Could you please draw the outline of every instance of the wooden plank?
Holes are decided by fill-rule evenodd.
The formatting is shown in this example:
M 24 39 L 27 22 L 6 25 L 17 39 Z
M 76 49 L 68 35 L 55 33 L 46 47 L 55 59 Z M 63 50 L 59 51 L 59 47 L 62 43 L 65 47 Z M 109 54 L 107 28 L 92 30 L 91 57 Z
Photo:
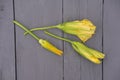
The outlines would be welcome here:
M 15 51 L 14 46 L 15 48 L 14 43 L 14 26 L 12 22 L 13 18 L 13 5 L 12 0 L 1 0 L 0 3 L 0 80 L 15 80 Z
M 73 49 L 71 45 L 72 44 L 70 44 L 66 42 L 64 42 L 64 80 L 81 80 L 80 77 L 80 57 Z M 63 4 L 64 2 L 63 9 L 63 18 L 64 22 L 67 21 L 76 20 L 74 19 L 79 19 L 79 3 L 80 5 L 79 0 L 64 0 Z M 64 34 L 64 38 L 65 37 L 69 39 L 75 40 L 77 39 L 73 36 L 66 34 Z
M 104 33 L 104 52 L 106 55 L 106 57 L 104 63 L 103 69 L 104 73 L 103 71 L 104 75 L 102 76 L 104 76 L 104 80 L 120 80 L 120 75 L 119 77 L 120 72 L 119 69 L 120 71 L 120 66 L 119 61 L 120 63 L 120 56 L 119 58 L 120 54 L 119 52 L 120 48 L 120 36 L 119 38 L 120 30 L 119 32 L 120 28 L 120 0 L 105 0 L 104 5 L 104 27 L 103 25 Z
M 62 80 L 63 76 L 63 57 L 58 56 L 46 50 L 39 45 L 31 36 L 26 36 L 26 38 L 23 34 L 24 31 L 17 27 L 16 28 L 16 41 L 17 47 L 16 45 L 17 57 L 17 64 L 18 80 Z M 15 0 L 15 19 L 19 21 L 25 25 L 29 28 L 38 27 L 54 25 L 62 22 L 62 0 Z M 49 40 L 51 42 L 60 49 L 62 49 L 62 41 L 46 36 L 43 32 L 37 31 L 36 34 L 42 38 L 45 39 Z M 61 35 L 61 31 L 54 29 L 55 30 L 50 30 L 54 33 Z
M 73 0 L 75 1 L 71 0 L 64 0 L 64 6 L 63 11 L 64 11 L 63 15 L 64 21 L 68 21 L 73 20 L 87 18 L 91 20 L 92 20 L 93 23 L 97 26 L 97 30 L 95 35 L 94 35 L 92 39 L 90 39 L 87 43 L 87 45 L 98 50 L 102 51 L 102 0 Z M 68 43 L 65 42 L 64 47 L 64 53 L 65 51 L 64 59 L 64 80 L 102 80 L 102 64 L 98 65 L 92 63 L 85 59 L 80 56 L 74 51 L 73 50 Z M 65 37 L 67 37 L 73 40 L 79 40 L 74 37 L 67 34 L 65 34 Z
M 87 45 L 91 47 L 100 51 L 102 51 L 102 15 L 103 17 L 102 12 L 102 7 L 103 3 L 102 5 L 102 0 L 87 0 L 86 4 L 87 6 L 87 10 L 84 12 L 87 13 L 85 18 L 88 18 L 89 19 L 96 25 L 97 29 L 96 28 L 96 33 L 87 43 Z M 81 79 L 84 80 L 102 80 L 102 64 L 98 65 L 92 63 L 85 60 L 81 62 Z M 80 11 L 80 15 L 81 17 L 81 12 L 83 13 L 83 12 L 84 11 Z M 84 14 L 82 15 L 85 16 Z

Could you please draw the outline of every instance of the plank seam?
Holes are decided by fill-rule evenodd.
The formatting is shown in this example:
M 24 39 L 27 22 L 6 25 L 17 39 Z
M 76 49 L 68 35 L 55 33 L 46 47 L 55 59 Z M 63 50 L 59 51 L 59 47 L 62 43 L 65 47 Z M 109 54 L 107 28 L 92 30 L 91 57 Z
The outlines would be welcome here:
M 62 24 L 64 20 L 64 15 L 63 17 L 64 13 L 64 1 L 62 0 Z M 63 57 L 63 78 L 62 79 L 64 80 L 64 54 Z M 64 52 L 64 44 L 65 44 L 63 40 L 62 42 L 63 50 L 63 54 Z M 64 37 L 64 32 L 62 30 L 62 37 Z
M 15 55 L 15 80 L 17 80 L 17 60 L 16 47 L 16 29 L 15 24 L 13 24 L 14 26 L 14 43 Z M 13 18 L 15 21 L 15 1 L 13 0 Z
M 104 52 L 104 32 L 103 28 L 104 20 L 104 0 L 102 0 L 102 52 Z M 103 67 L 104 63 L 102 60 L 102 80 L 104 80 L 104 74 L 103 69 L 104 71 L 104 65 Z

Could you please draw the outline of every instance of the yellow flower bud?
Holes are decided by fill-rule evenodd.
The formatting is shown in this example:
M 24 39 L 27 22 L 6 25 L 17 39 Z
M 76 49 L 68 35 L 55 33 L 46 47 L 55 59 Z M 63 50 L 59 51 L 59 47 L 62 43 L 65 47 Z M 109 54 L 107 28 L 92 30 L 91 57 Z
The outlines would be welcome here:
M 101 63 L 101 58 L 102 60 L 105 56 L 106 55 L 98 51 L 88 47 L 82 43 L 81 42 L 73 41 L 70 40 L 65 38 L 60 37 L 45 31 L 45 33 L 55 38 L 66 41 L 70 43 L 71 43 L 71 44 L 75 51 L 76 51 L 82 56 L 90 61 L 94 63 L 99 64 Z
M 90 48 L 79 42 L 74 41 L 73 43 L 72 41 L 72 47 L 82 56 L 94 63 L 99 64 L 101 63 L 101 60 L 99 59 L 103 59 L 105 56 L 105 55 L 98 51 Z
M 50 51 L 60 56 L 64 53 L 62 51 L 58 49 L 50 43 L 48 41 L 41 39 L 40 38 L 39 42 L 41 45 L 41 46 Z

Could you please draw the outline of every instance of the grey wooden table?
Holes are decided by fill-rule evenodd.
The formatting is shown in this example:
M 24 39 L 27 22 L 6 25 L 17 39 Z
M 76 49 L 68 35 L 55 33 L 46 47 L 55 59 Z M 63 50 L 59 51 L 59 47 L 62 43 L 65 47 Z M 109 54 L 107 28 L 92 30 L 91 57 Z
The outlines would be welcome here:
M 0 0 L 0 80 L 120 80 L 120 35 L 119 37 L 120 31 L 120 0 L 65 0 Z M 15 26 L 12 22 L 13 18 L 19 21 L 25 25 L 29 28 L 47 26 L 54 25 L 65 21 L 69 21 L 79 19 L 84 19 L 82 18 L 87 18 L 93 21 L 93 23 L 97 26 L 97 30 L 95 35 L 86 44 L 91 47 L 104 52 L 106 56 L 102 64 L 98 65 L 92 63 L 80 56 L 71 48 L 70 44 L 50 37 L 46 35 L 42 32 L 38 31 L 35 32 L 38 36 L 48 40 L 52 42 L 56 46 L 64 51 L 64 55 L 61 57 L 55 55 L 48 51 L 47 51 L 40 46 L 30 35 L 24 36 L 23 33 L 24 31 L 18 27 Z M 53 28 L 52 32 L 65 37 L 69 38 L 73 40 L 77 40 L 76 38 L 72 36 L 67 34 L 63 34 L 60 30 L 54 29 Z

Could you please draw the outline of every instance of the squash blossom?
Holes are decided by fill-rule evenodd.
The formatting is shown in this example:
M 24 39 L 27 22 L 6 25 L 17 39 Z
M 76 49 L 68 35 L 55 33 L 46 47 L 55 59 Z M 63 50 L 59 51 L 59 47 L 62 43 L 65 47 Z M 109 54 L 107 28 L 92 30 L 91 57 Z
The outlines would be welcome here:
M 70 22 L 66 22 L 62 24 L 62 27 L 57 27 L 67 33 L 75 35 L 80 38 L 83 42 L 87 41 L 88 39 L 92 37 L 92 36 L 95 32 L 96 27 L 93 25 L 91 21 L 87 19 L 84 19 L 80 21 L 78 20 Z
M 84 20 L 79 21 L 81 20 L 77 20 L 69 22 L 64 22 L 64 23 L 53 26 L 46 27 L 40 28 L 35 28 L 31 29 L 31 31 L 40 30 L 50 29 L 53 28 L 57 28 L 65 32 L 76 36 L 80 38 L 82 42 L 83 41 L 84 42 L 91 38 L 94 33 L 95 33 L 96 27 L 91 21 L 87 19 L 82 19 Z M 27 32 L 24 33 L 27 34 Z
M 38 36 L 37 36 L 30 31 L 23 25 L 17 21 L 15 20 L 12 22 L 14 23 L 20 27 L 24 30 L 26 31 L 33 37 L 41 44 L 41 46 L 50 51 L 60 56 L 61 56 L 63 52 L 62 51 L 58 49 L 53 45 L 49 42 L 45 40 L 38 38 Z
M 68 42 L 71 43 L 72 46 L 75 51 L 79 53 L 77 54 L 79 54 L 90 61 L 96 64 L 100 64 L 101 62 L 101 58 L 102 60 L 105 56 L 106 55 L 98 51 L 88 47 L 83 44 L 83 43 L 75 41 L 70 41 L 72 40 L 67 39 L 57 36 L 45 31 L 45 33 L 49 35 L 58 39 L 60 39 Z

